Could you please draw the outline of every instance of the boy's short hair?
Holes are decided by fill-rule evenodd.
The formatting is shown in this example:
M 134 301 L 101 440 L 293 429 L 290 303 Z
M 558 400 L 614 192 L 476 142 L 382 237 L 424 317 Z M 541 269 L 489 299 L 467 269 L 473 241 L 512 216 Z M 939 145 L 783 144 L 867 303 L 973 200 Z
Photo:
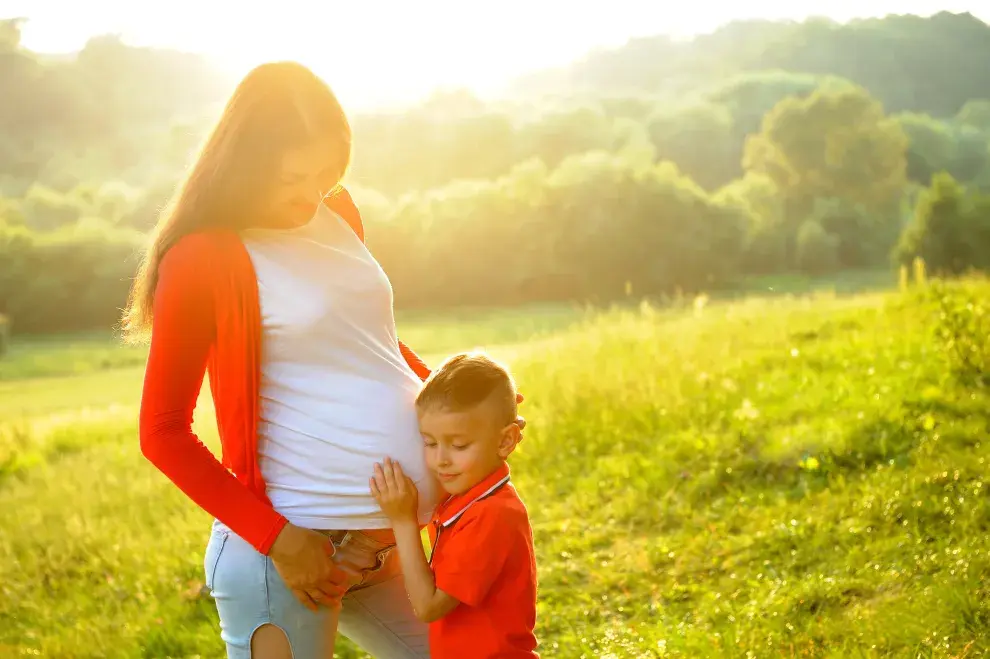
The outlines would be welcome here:
M 464 411 L 492 398 L 497 407 L 499 417 L 507 424 L 517 419 L 516 386 L 508 370 L 482 353 L 462 353 L 449 358 L 438 368 L 431 373 L 417 396 L 416 405 L 421 410 L 440 408 L 456 412 Z

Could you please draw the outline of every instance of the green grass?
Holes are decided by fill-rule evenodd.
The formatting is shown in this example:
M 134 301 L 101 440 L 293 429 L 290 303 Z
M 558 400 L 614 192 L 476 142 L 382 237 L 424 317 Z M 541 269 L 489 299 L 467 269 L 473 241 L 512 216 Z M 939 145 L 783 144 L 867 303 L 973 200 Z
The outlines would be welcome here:
M 128 366 L 143 364 L 146 351 L 140 347 L 122 347 L 119 341 L 108 333 L 88 333 L 67 337 L 63 336 L 29 337 L 13 337 L 9 351 L 0 360 L 0 383 L 46 376 L 90 373 L 96 371 L 105 371 Z
M 890 269 L 867 269 L 865 270 L 848 270 L 828 275 L 819 276 L 792 274 L 744 277 L 737 285 L 730 288 L 726 293 L 741 295 L 758 295 L 769 296 L 773 295 L 806 294 L 818 291 L 830 291 L 839 294 L 850 294 L 882 291 L 896 288 L 898 284 L 898 273 Z
M 467 349 L 534 341 L 550 333 L 569 327 L 587 315 L 589 311 L 573 305 L 547 304 L 508 310 L 466 309 L 451 311 L 422 311 L 399 314 L 397 321 L 400 338 L 422 355 L 448 352 L 452 346 Z M 98 373 L 133 366 L 143 366 L 146 358 L 146 347 L 141 345 L 123 345 L 119 337 L 107 332 L 90 332 L 68 336 L 64 335 L 13 337 L 8 353 L 0 357 L 0 394 L 6 381 L 9 387 L 17 387 L 22 380 L 37 378 Z
M 920 296 L 886 293 L 840 298 L 831 295 L 739 300 L 688 312 L 629 307 L 589 317 L 574 310 L 438 319 L 405 318 L 399 334 L 433 360 L 450 351 L 487 344 L 495 356 L 510 362 L 527 400 L 522 409 L 530 423 L 524 442 L 512 459 L 514 479 L 533 516 L 540 575 L 539 630 L 543 656 L 564 658 L 731 657 L 978 657 L 990 652 L 990 513 L 986 459 L 990 456 L 990 391 L 957 375 L 935 331 L 939 307 Z M 126 367 L 0 383 L 0 524 L 0 656 L 87 657 L 222 657 L 213 604 L 199 593 L 209 519 L 139 456 L 134 427 L 141 368 Z M 208 404 L 195 421 L 202 437 L 217 446 Z M 990 284 L 977 282 L 973 294 L 990 298 Z M 338 656 L 361 657 L 346 641 Z

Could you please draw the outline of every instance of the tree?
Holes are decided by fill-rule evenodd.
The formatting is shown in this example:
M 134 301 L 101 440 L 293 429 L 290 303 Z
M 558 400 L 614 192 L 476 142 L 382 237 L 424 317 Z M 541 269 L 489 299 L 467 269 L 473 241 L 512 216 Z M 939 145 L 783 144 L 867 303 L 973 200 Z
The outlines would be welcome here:
M 897 241 L 900 225 L 898 216 L 892 214 L 888 217 L 878 218 L 862 206 L 843 198 L 817 198 L 807 219 L 818 225 L 834 240 L 834 262 L 837 267 L 854 268 L 861 268 L 883 263 L 887 256 L 891 246 Z
M 792 73 L 779 70 L 749 72 L 734 76 L 723 82 L 707 94 L 709 101 L 727 108 L 736 127 L 740 145 L 746 135 L 759 131 L 762 120 L 766 113 L 782 100 L 791 96 L 802 98 L 811 94 L 823 84 L 831 83 L 832 78 L 801 73 Z
M 897 121 L 884 115 L 882 106 L 861 87 L 846 84 L 824 86 L 806 98 L 787 98 L 776 105 L 764 118 L 760 133 L 747 138 L 744 156 L 744 170 L 765 174 L 775 182 L 787 200 L 789 214 L 800 217 L 807 215 L 817 197 L 836 197 L 860 204 L 872 212 L 880 214 L 889 213 L 895 206 L 905 182 L 907 138 Z
M 918 113 L 902 113 L 896 117 L 909 140 L 909 147 L 907 155 L 907 175 L 910 180 L 925 184 L 930 181 L 933 175 L 941 171 L 952 171 L 955 146 L 953 137 L 947 125 L 927 115 Z
M 726 107 L 712 103 L 706 103 L 671 112 L 661 112 L 654 115 L 648 123 L 648 128 L 659 158 L 675 162 L 680 170 L 707 189 L 714 189 L 732 179 L 737 173 L 738 146 L 742 140 L 735 135 L 733 117 Z
M 713 197 L 716 204 L 740 210 L 747 219 L 743 249 L 743 263 L 746 272 L 763 274 L 785 271 L 792 267 L 791 256 L 791 228 L 787 222 L 786 211 L 779 189 L 768 176 L 748 172 L 744 177 L 735 180 L 718 190 Z
M 929 269 L 937 274 L 958 275 L 971 268 L 990 269 L 990 197 L 974 192 L 968 192 L 948 173 L 940 173 L 933 177 L 931 185 L 919 196 L 911 224 L 906 228 L 895 251 L 895 259 L 906 265 L 917 257 L 924 259 Z
M 837 251 L 839 240 L 824 229 L 819 223 L 812 219 L 808 219 L 803 222 L 798 231 L 796 238 L 796 258 L 798 267 L 803 271 L 810 274 L 824 274 L 835 270 L 838 265 Z
M 990 122 L 987 128 L 980 127 L 979 105 L 967 104 L 956 118 L 948 120 L 935 119 L 927 115 L 915 113 L 903 113 L 896 116 L 909 139 L 908 162 L 908 179 L 927 185 L 935 173 L 946 171 L 958 180 L 967 184 L 976 181 L 990 166 Z
M 982 99 L 974 99 L 967 102 L 961 109 L 956 118 L 959 122 L 990 133 L 990 100 Z

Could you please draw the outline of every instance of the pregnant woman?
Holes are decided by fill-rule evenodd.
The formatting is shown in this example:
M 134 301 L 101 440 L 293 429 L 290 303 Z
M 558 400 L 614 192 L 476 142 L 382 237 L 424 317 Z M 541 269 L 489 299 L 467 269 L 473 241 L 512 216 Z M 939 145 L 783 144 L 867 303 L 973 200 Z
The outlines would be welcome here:
M 215 520 L 204 557 L 205 579 L 218 608 L 222 636 L 229 659 L 312 659 L 332 656 L 337 629 L 379 659 L 428 657 L 426 625 L 416 620 L 404 591 L 393 533 L 368 489 L 373 466 L 387 455 L 396 457 L 421 489 L 420 520 L 425 525 L 439 493 L 425 465 L 413 402 L 428 368 L 396 337 L 390 282 L 364 244 L 360 215 L 340 181 L 350 161 L 351 135 L 348 121 L 331 89 L 307 69 L 291 62 L 258 66 L 239 84 L 170 207 L 163 213 L 134 285 L 124 322 L 127 332 L 151 336 L 139 421 L 142 454 Z M 207 372 L 223 451 L 218 461 L 192 431 L 193 410 Z

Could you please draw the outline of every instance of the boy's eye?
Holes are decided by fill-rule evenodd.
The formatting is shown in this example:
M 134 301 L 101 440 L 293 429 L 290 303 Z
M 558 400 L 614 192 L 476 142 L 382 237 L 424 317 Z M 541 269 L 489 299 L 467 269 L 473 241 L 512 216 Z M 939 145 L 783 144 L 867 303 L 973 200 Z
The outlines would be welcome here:
M 461 450 L 466 449 L 468 445 L 466 444 L 453 444 L 452 447 L 456 450 Z
M 431 447 L 431 448 L 436 446 L 436 442 L 431 440 L 427 440 L 423 442 L 426 447 Z

